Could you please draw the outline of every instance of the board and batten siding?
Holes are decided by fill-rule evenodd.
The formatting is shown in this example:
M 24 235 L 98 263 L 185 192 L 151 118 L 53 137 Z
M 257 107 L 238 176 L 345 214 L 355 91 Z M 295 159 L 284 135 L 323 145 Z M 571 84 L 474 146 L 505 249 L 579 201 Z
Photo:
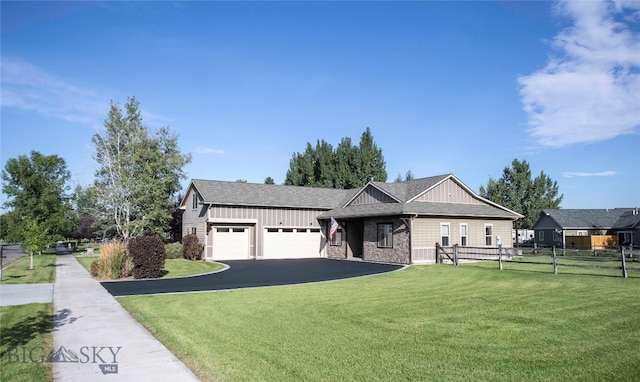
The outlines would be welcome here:
M 349 205 L 351 206 L 371 204 L 384 203 L 398 203 L 395 200 L 385 193 L 378 189 L 372 186 L 368 186 L 365 190 L 352 201 Z
M 469 204 L 485 204 L 476 198 L 454 181 L 450 179 L 448 179 L 443 182 L 432 189 L 419 196 L 415 201 L 428 202 L 456 203 Z
M 456 244 L 461 244 L 460 227 L 463 223 L 467 225 L 467 247 L 497 247 L 496 237 L 500 236 L 503 247 L 511 247 L 512 222 L 508 220 L 472 219 L 441 217 L 433 218 L 415 218 L 412 222 L 412 235 L 411 239 L 412 249 L 412 261 L 417 263 L 422 262 L 435 262 L 435 243 L 441 243 L 441 224 L 449 224 L 450 228 L 449 241 L 449 246 Z M 492 225 L 492 246 L 485 245 L 485 225 Z
M 213 205 L 209 208 L 207 219 L 212 225 L 234 224 L 234 221 L 240 224 L 250 222 L 255 226 L 255 258 L 262 258 L 263 254 L 264 234 L 265 228 L 320 228 L 322 233 L 322 227 L 316 218 L 326 210 L 312 209 L 301 209 L 269 207 L 232 206 L 220 205 Z M 321 243 L 318 247 L 324 249 L 326 242 L 323 234 Z
M 182 235 L 184 236 L 192 233 L 194 227 L 200 243 L 205 243 L 206 237 L 206 219 L 208 206 L 200 204 L 197 205 L 197 208 L 193 208 L 192 199 L 195 192 L 192 187 L 190 188 L 185 199 L 185 207 L 182 218 Z

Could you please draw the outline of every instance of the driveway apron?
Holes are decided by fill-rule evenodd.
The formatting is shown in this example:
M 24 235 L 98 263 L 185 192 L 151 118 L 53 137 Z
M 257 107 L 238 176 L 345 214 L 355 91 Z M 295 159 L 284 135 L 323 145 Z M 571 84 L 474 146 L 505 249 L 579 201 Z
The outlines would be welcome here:
M 62 255 L 57 257 L 57 271 L 53 294 L 54 314 L 53 336 L 54 344 L 54 353 L 50 355 L 53 367 L 53 376 L 55 381 L 198 381 L 197 377 L 163 345 L 156 339 L 123 308 L 71 255 Z

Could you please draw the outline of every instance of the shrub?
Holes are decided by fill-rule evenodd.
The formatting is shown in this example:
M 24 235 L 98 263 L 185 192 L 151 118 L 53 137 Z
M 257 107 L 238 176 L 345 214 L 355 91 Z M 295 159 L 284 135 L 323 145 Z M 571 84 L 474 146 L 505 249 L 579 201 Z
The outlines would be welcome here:
M 91 271 L 92 275 L 100 279 L 116 279 L 120 278 L 122 274 L 121 269 L 122 259 L 125 253 L 125 245 L 121 242 L 114 241 L 114 242 L 107 243 L 102 246 L 99 258 L 91 264 Z
M 204 245 L 200 244 L 198 238 L 196 234 L 189 234 L 184 236 L 182 240 L 183 252 L 184 258 L 188 260 L 200 260 L 204 249 Z
M 149 236 L 130 238 L 128 245 L 128 252 L 132 259 L 133 263 L 133 275 L 135 279 L 148 278 L 158 278 L 162 276 L 166 255 L 163 241 L 158 234 Z
M 90 269 L 90 273 L 92 276 L 97 278 L 99 274 L 100 262 L 100 261 L 98 258 L 91 263 Z
M 179 242 L 173 242 L 175 243 L 166 244 L 165 246 L 165 250 L 167 259 L 175 259 L 182 258 L 183 256 L 183 245 Z
M 121 265 L 121 276 L 124 277 L 128 277 L 132 276 L 134 265 L 132 258 L 127 251 L 125 253 L 122 258 Z

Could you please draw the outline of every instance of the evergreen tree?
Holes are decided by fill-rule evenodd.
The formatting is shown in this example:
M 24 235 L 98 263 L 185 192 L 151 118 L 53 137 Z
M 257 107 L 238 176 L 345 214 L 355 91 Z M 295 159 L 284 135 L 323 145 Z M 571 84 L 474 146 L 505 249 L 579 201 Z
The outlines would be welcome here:
M 541 209 L 556 209 L 560 207 L 563 195 L 558 196 L 558 184 L 542 171 L 533 180 L 529 164 L 526 160 L 521 161 L 514 159 L 510 167 L 504 167 L 502 178 L 498 179 L 490 178 L 486 188 L 482 185 L 478 194 L 490 200 L 525 216 L 519 228 L 529 229 L 535 224 Z
M 386 181 L 387 177 L 385 161 L 382 154 L 382 150 L 378 148 L 374 141 L 369 128 L 362 135 L 359 146 L 352 145 L 351 137 L 344 137 L 335 149 L 324 140 L 318 140 L 315 148 L 308 142 L 304 153 L 294 153 L 290 162 L 290 166 L 285 178 L 285 184 L 290 185 L 348 189 L 362 186 L 371 180 L 380 181 Z

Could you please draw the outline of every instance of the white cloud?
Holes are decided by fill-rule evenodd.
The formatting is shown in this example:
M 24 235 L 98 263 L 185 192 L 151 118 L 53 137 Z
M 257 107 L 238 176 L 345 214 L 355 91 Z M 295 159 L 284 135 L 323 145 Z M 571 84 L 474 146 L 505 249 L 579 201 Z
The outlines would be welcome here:
M 609 170 L 610 171 L 596 172 L 591 173 L 587 172 L 563 172 L 562 174 L 563 176 L 568 178 L 577 177 L 602 177 L 615 176 L 618 172 Z
M 543 69 L 518 79 L 523 107 L 528 115 L 529 133 L 539 145 L 550 147 L 560 147 L 580 143 L 596 142 L 611 139 L 621 135 L 636 133 L 640 124 L 640 1 L 560 1 L 557 6 L 558 11 L 572 19 L 572 25 L 562 31 L 554 38 L 553 45 L 559 54 L 551 57 Z
M 217 154 L 221 155 L 224 154 L 224 151 L 219 149 L 212 148 L 199 146 L 195 150 L 196 153 L 201 154 Z
M 2 95 L 0 102 L 1 107 L 10 107 L 33 111 L 60 119 L 87 124 L 94 124 L 103 120 L 108 110 L 108 100 L 104 100 L 92 91 L 55 77 L 32 65 L 24 62 L 6 57 L 2 57 L 0 61 Z

